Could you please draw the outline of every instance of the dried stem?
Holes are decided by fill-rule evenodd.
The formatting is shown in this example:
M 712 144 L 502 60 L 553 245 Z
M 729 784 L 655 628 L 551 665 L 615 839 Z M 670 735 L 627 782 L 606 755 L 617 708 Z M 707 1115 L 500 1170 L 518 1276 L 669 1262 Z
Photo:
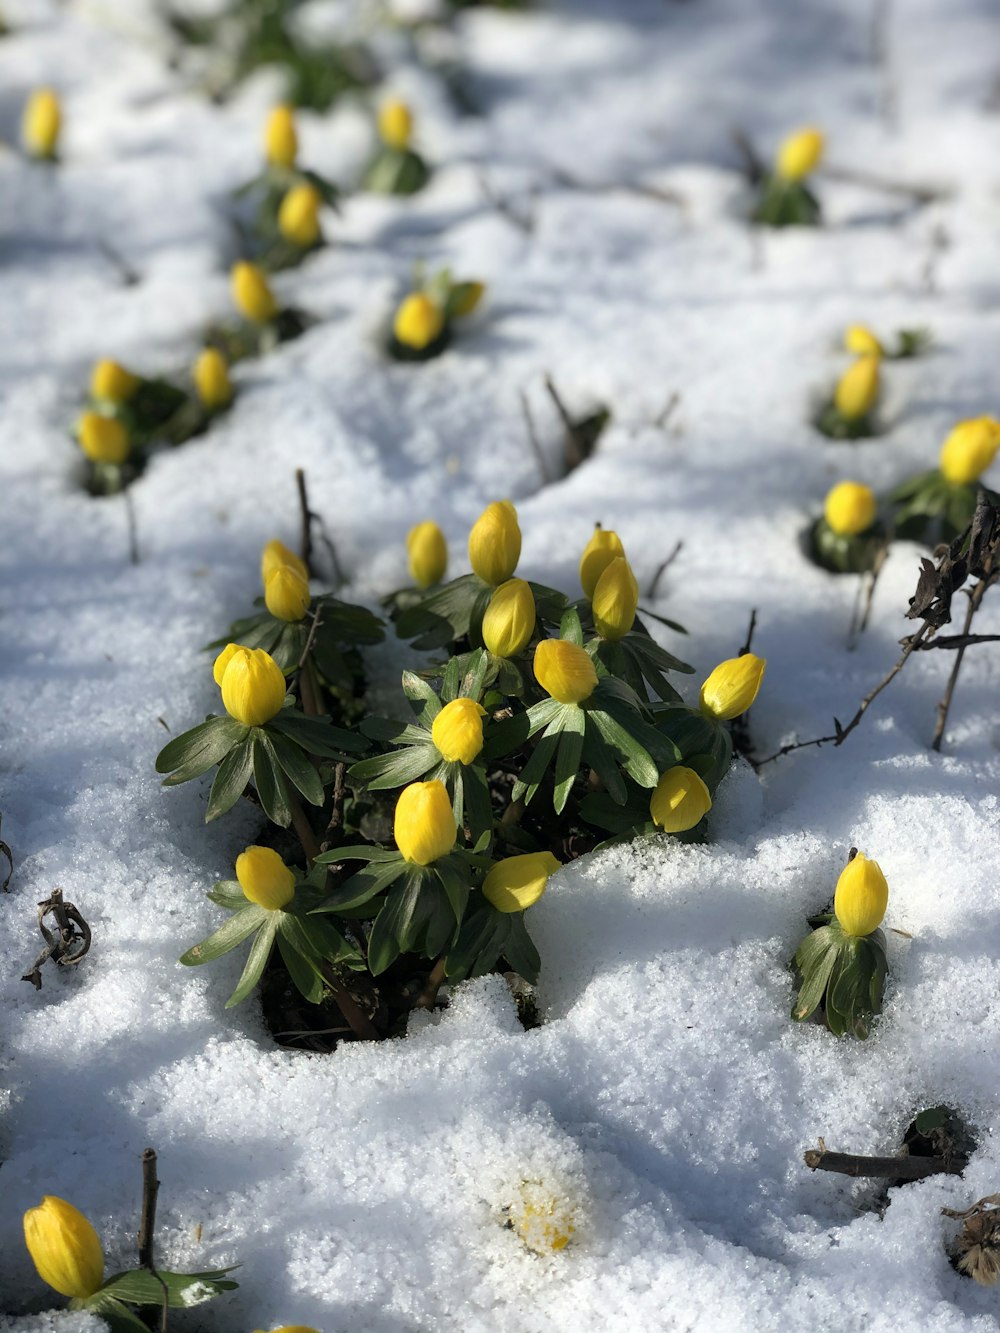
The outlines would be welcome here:
M 143 1189 L 139 1230 L 137 1239 L 140 1267 L 149 1270 L 158 1280 L 162 1289 L 162 1301 L 157 1322 L 160 1333 L 166 1333 L 168 1325 L 169 1293 L 166 1284 L 156 1271 L 154 1261 L 154 1241 L 157 1197 L 160 1183 L 157 1177 L 157 1153 L 150 1147 L 145 1149 L 141 1155 Z M 156 1328 L 151 1314 L 146 1320 L 151 1328 Z
M 533 450 L 543 486 L 549 483 L 545 459 L 536 432 L 528 398 L 523 388 L 520 392 L 521 405 L 529 441 Z
M 578 440 L 575 424 L 569 414 L 558 392 L 550 375 L 546 374 L 544 380 L 545 386 L 556 408 L 564 429 L 564 437 L 566 468 L 567 473 L 572 471 L 583 463 L 583 453 Z
M 662 576 L 671 565 L 679 554 L 683 547 L 683 541 L 678 540 L 673 549 L 657 569 L 650 583 L 647 594 L 649 600 L 654 600 Z
M 288 803 L 291 814 L 291 821 L 307 859 L 310 869 L 320 850 L 319 842 L 297 797 L 293 792 L 288 791 Z
M 429 975 L 426 983 L 414 1003 L 414 1008 L 433 1009 L 441 986 L 445 978 L 445 960 L 443 956 L 437 959 Z
M 870 1177 L 908 1181 L 920 1180 L 935 1174 L 961 1174 L 962 1163 L 938 1157 L 905 1156 L 897 1157 L 881 1157 L 834 1153 L 823 1148 L 805 1151 L 804 1162 L 812 1170 L 822 1170 L 855 1177 Z
M 344 1018 L 358 1039 L 377 1041 L 381 1040 L 382 1035 L 368 1016 L 364 1013 L 348 990 L 335 974 L 331 965 L 324 962 L 321 966 L 322 974 L 332 989 L 334 996 Z
M 963 640 L 958 648 L 953 666 L 949 676 L 944 695 L 937 706 L 935 727 L 931 744 L 932 750 L 940 752 L 949 712 L 969 638 L 969 633 L 972 621 L 981 600 L 976 595 L 981 588 L 985 591 L 986 583 L 981 581 L 969 595 L 962 635 Z
M 301 528 L 300 547 L 300 555 L 311 577 L 313 573 L 312 564 L 312 524 L 313 514 L 309 507 L 306 481 L 303 469 L 299 468 L 295 470 L 295 479 L 298 492 Z
M 130 492 L 127 488 L 121 492 L 126 514 L 130 563 L 137 566 L 140 562 L 137 528 L 137 522 L 133 498 Z

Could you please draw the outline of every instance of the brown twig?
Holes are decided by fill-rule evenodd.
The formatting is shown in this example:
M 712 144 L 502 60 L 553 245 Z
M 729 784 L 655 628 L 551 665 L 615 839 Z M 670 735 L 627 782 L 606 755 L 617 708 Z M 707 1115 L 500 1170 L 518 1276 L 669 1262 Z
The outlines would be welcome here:
M 734 127 L 731 132 L 733 142 L 743 161 L 743 173 L 748 179 L 751 185 L 757 185 L 762 180 L 766 173 L 766 165 L 746 133 L 739 127 Z
M 738 652 L 738 656 L 746 655 L 751 652 L 752 642 L 756 627 L 757 619 L 757 609 L 753 608 L 751 612 L 746 638 L 744 644 Z
M 660 429 L 664 428 L 681 400 L 681 395 L 679 391 L 675 390 L 671 393 L 665 405 L 653 420 L 653 425 Z
M 867 627 L 872 609 L 874 596 L 879 576 L 888 556 L 890 541 L 888 535 L 878 549 L 873 560 L 871 569 L 862 576 L 859 586 L 859 594 L 848 635 L 848 647 L 853 650 L 858 640 Z M 862 606 L 860 621 L 857 614 L 859 602 Z
M 544 380 L 545 386 L 556 408 L 564 429 L 564 436 L 566 467 L 567 472 L 572 471 L 583 462 L 583 455 L 578 438 L 575 424 L 569 414 L 558 392 L 550 375 L 546 374 Z
M 343 809 L 345 794 L 346 764 L 339 760 L 334 766 L 331 799 L 331 812 L 321 844 L 321 851 L 326 852 L 336 845 L 340 840 L 343 821 Z
M 59 965 L 70 966 L 80 962 L 89 950 L 92 938 L 90 927 L 73 904 L 64 902 L 61 889 L 55 888 L 49 898 L 39 903 L 37 916 L 38 928 L 47 944 L 30 969 L 21 979 L 31 982 L 36 990 L 41 988 L 41 967 L 51 958 Z M 45 926 L 45 918 L 50 914 L 55 918 L 58 933 L 54 934 Z
M 296 795 L 289 790 L 288 795 L 288 804 L 291 815 L 291 821 L 307 859 L 310 869 L 320 850 L 319 842 Z
M 154 1240 L 157 1197 L 160 1183 L 157 1177 L 157 1153 L 149 1146 L 141 1154 L 143 1189 L 139 1230 L 137 1239 L 140 1267 L 151 1272 L 160 1283 L 163 1293 L 158 1322 L 160 1333 L 167 1333 L 169 1302 L 169 1291 L 165 1282 L 156 1270 L 154 1262 Z M 147 1316 L 150 1327 L 155 1327 Z
M 14 869 L 14 861 L 11 849 L 5 840 L 0 839 L 0 852 L 7 860 L 9 867 L 8 871 L 0 886 L 0 891 L 7 892 Z M 2 813 L 0 813 L 0 826 L 2 826 Z
M 968 603 L 961 636 L 946 636 L 950 638 L 959 638 L 963 640 L 957 648 L 957 652 L 944 694 L 936 708 L 936 721 L 931 746 L 934 751 L 940 752 L 950 708 L 957 683 L 966 648 L 973 637 L 969 633 L 972 621 L 981 601 L 981 595 L 977 598 L 980 587 L 985 593 L 986 581 L 981 581 L 972 592 L 968 594 Z M 974 636 L 977 640 L 982 641 L 980 636 Z
M 935 1174 L 961 1174 L 962 1163 L 941 1158 L 917 1156 L 885 1157 L 865 1156 L 829 1152 L 825 1148 L 809 1150 L 804 1153 L 804 1162 L 810 1170 L 821 1170 L 856 1177 L 869 1177 L 907 1181 L 916 1181 Z
M 533 450 L 543 486 L 549 483 L 545 459 L 536 432 L 528 398 L 523 388 L 520 392 L 521 405 L 529 441 Z
M 658 587 L 662 576 L 678 556 L 683 547 L 683 540 L 678 540 L 673 549 L 658 567 L 650 583 L 647 594 L 649 600 L 655 599 Z
M 309 507 L 307 487 L 304 470 L 298 467 L 295 471 L 295 478 L 298 494 L 300 514 L 300 555 L 311 578 L 313 573 L 312 564 L 312 520 L 314 516 Z
M 355 1036 L 362 1040 L 378 1041 L 382 1039 L 382 1035 L 368 1016 L 364 1013 L 351 994 L 335 974 L 331 965 L 325 962 L 320 965 L 322 973 L 332 990 L 337 1003 L 345 1020 L 349 1025 Z
M 428 976 L 427 981 L 414 1003 L 414 1008 L 433 1009 L 439 990 L 445 979 L 445 960 L 443 956 L 438 958 Z

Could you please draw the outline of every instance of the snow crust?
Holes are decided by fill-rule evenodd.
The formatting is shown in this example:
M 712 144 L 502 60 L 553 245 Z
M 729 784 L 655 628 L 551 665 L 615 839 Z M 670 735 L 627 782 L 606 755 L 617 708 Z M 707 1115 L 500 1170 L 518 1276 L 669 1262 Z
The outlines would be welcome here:
M 968 653 L 942 756 L 927 748 L 949 663 L 933 652 L 913 660 L 844 747 L 791 755 L 755 774 L 740 762 L 720 790 L 708 847 L 656 842 L 582 859 L 558 874 L 529 921 L 543 958 L 540 1029 L 522 1032 L 501 979 L 463 985 L 441 1018 L 415 1020 L 407 1039 L 315 1057 L 276 1049 L 254 1003 L 223 1011 L 240 963 L 235 955 L 193 974 L 175 960 L 220 919 L 204 894 L 258 829 L 250 807 L 204 827 L 205 783 L 163 792 L 152 766 L 158 747 L 218 705 L 204 644 L 250 605 L 263 542 L 297 537 L 293 468 L 302 467 L 351 577 L 347 595 L 370 602 L 405 580 L 404 532 L 426 516 L 442 523 L 460 572 L 468 526 L 489 499 L 514 497 L 525 535 L 521 573 L 574 592 L 578 557 L 596 519 L 620 532 L 643 588 L 678 540 L 684 543 L 650 608 L 689 627 L 664 641 L 704 672 L 740 647 L 752 606 L 769 671 L 751 720 L 759 754 L 843 720 L 894 659 L 921 552 L 896 545 L 878 585 L 872 623 L 854 652 L 845 647 L 856 585 L 806 564 L 796 540 L 833 482 L 848 477 L 883 487 L 933 463 L 953 421 L 997 409 L 1000 312 L 996 241 L 996 6 L 984 0 L 897 0 L 875 53 L 872 5 L 861 0 L 558 3 L 531 14 L 469 13 L 451 39 L 483 114 L 462 118 L 402 34 L 377 37 L 392 89 L 413 101 L 420 147 L 438 169 L 427 192 L 410 201 L 352 198 L 324 222 L 331 244 L 275 287 L 321 321 L 300 340 L 236 370 L 237 404 L 207 435 L 155 460 L 133 489 L 142 563 L 129 565 L 124 504 L 84 496 L 68 431 L 94 359 L 115 355 L 140 372 L 183 372 L 206 324 L 228 312 L 226 194 L 257 170 L 261 123 L 279 88 L 267 74 L 215 107 L 169 70 L 152 3 L 8 0 L 14 33 L 0 41 L 0 136 L 14 142 L 25 93 L 46 82 L 65 97 L 64 163 L 53 172 L 0 153 L 0 494 L 2 502 L 0 809 L 18 869 L 1 907 L 0 1329 L 84 1333 L 95 1321 L 54 1313 L 21 1242 L 21 1213 L 47 1192 L 69 1198 L 99 1226 L 112 1270 L 133 1262 L 142 1147 L 160 1152 L 160 1260 L 182 1270 L 240 1262 L 240 1289 L 176 1326 L 236 1330 L 305 1322 L 329 1333 L 441 1330 L 994 1330 L 998 1297 L 955 1275 L 943 1249 L 955 1226 L 939 1214 L 1000 1188 L 1000 963 L 997 656 L 989 647 Z M 887 1010 L 866 1045 L 790 1023 L 792 953 L 854 844 L 879 861 L 890 883 Z M 731 130 L 738 125 L 768 154 L 786 131 L 812 121 L 826 128 L 830 164 L 940 188 L 948 196 L 928 206 L 821 174 L 824 230 L 750 235 Z M 978 1146 L 963 1179 L 941 1176 L 897 1190 L 880 1217 L 869 1186 L 805 1170 L 801 1155 L 821 1134 L 835 1150 L 891 1154 L 916 1109 L 951 1104 L 975 1127 Z M 859 319 L 882 333 L 927 324 L 937 342 L 927 359 L 885 367 L 887 435 L 853 447 L 820 440 L 808 412 L 846 363 L 836 340 Z M 418 258 L 490 284 L 486 308 L 437 362 L 389 365 L 378 348 L 383 327 Z M 18 979 L 38 951 L 34 906 L 59 884 L 94 927 L 92 956 L 36 993 Z M 521 410 L 524 392 L 553 477 L 560 430 L 542 383 L 548 371 L 574 411 L 607 403 L 614 416 L 593 461 L 543 488 Z M 361 100 L 300 119 L 303 162 L 349 184 L 372 147 Z M 548 1182 L 578 1221 L 568 1248 L 540 1258 L 503 1223 L 522 1180 Z M 372 667 L 386 686 L 407 657 L 393 646 Z M 141 277 L 128 287 L 102 242 Z M 989 596 L 976 628 L 1000 631 Z

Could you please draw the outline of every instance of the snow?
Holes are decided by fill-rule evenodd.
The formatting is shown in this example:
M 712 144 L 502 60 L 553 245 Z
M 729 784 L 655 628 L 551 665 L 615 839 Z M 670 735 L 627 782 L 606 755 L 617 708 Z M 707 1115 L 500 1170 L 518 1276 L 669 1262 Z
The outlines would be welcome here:
M 209 434 L 155 460 L 133 490 L 142 563 L 129 565 L 124 505 L 83 495 L 68 431 L 94 359 L 117 355 L 137 371 L 183 373 L 208 322 L 228 313 L 226 193 L 256 171 L 262 121 L 279 88 L 267 73 L 216 107 L 169 69 L 151 6 L 128 0 L 7 0 L 13 34 L 0 41 L 0 135 L 13 143 L 24 94 L 44 81 L 65 95 L 64 163 L 53 172 L 0 153 L 2 504 L 0 811 L 16 860 L 2 931 L 0 1329 L 85 1333 L 93 1319 L 55 1313 L 21 1243 L 21 1213 L 47 1192 L 67 1197 L 96 1223 L 113 1270 L 133 1262 L 142 1147 L 160 1152 L 160 1261 L 182 1270 L 241 1263 L 238 1290 L 177 1327 L 262 1328 L 305 1322 L 327 1333 L 664 1329 L 993 1330 L 997 1297 L 955 1274 L 943 1248 L 957 1227 L 940 1216 L 998 1188 L 1000 993 L 997 657 L 988 647 L 967 654 L 943 755 L 927 749 L 947 666 L 936 653 L 915 657 L 841 749 L 805 750 L 754 773 L 740 762 L 719 792 L 708 846 L 656 842 L 582 859 L 558 874 L 528 922 L 542 955 L 541 1027 L 525 1033 L 498 978 L 461 986 L 440 1019 L 416 1018 L 406 1039 L 316 1057 L 275 1048 L 254 1003 L 224 1011 L 240 963 L 233 956 L 194 974 L 175 960 L 220 919 L 204 895 L 259 827 L 249 806 L 205 827 L 203 783 L 162 791 L 152 761 L 163 741 L 217 706 L 204 644 L 250 605 L 264 541 L 297 539 L 293 468 L 302 466 L 350 576 L 347 595 L 370 603 L 405 580 L 405 530 L 427 516 L 442 523 L 460 573 L 468 525 L 491 498 L 515 497 L 525 537 L 521 573 L 575 592 L 576 564 L 596 519 L 620 532 L 642 587 L 682 539 L 653 608 L 686 624 L 690 638 L 665 640 L 703 674 L 741 645 L 752 606 L 768 676 L 751 720 L 759 754 L 842 721 L 895 658 L 920 551 L 894 546 L 860 644 L 845 646 L 856 585 L 807 565 L 796 540 L 832 483 L 848 476 L 883 488 L 933 463 L 950 424 L 997 408 L 996 7 L 982 0 L 867 2 L 568 0 L 529 14 L 467 13 L 454 40 L 484 114 L 463 119 L 399 33 L 377 36 L 393 90 L 411 99 L 434 181 L 413 201 L 354 197 L 324 222 L 331 244 L 275 286 L 321 321 L 300 340 L 235 370 L 239 400 Z M 790 1022 L 791 957 L 811 914 L 825 907 L 851 844 L 879 860 L 890 884 L 887 1009 L 865 1045 Z M 948 196 L 928 206 L 821 174 L 817 184 L 830 227 L 750 237 L 731 129 L 740 125 L 767 154 L 791 127 L 822 124 L 833 165 L 940 187 Z M 801 1155 L 821 1134 L 835 1150 L 892 1153 L 916 1109 L 951 1104 L 974 1126 L 978 1146 L 966 1173 L 898 1188 L 880 1217 L 869 1186 L 805 1169 Z M 885 367 L 887 435 L 855 446 L 822 442 L 809 425 L 810 404 L 847 364 L 836 340 L 857 320 L 882 333 L 927 324 L 937 341 L 930 357 Z M 440 360 L 412 367 L 386 363 L 379 339 L 418 259 L 489 283 L 486 305 Z M 59 884 L 94 928 L 92 955 L 36 992 L 18 979 L 38 952 L 35 906 Z M 526 394 L 552 477 L 560 431 L 542 382 L 547 371 L 574 412 L 609 404 L 614 416 L 592 461 L 542 488 L 519 397 Z M 347 184 L 372 148 L 364 102 L 350 98 L 326 116 L 301 115 L 303 161 Z M 526 1180 L 539 1183 L 576 1221 L 570 1245 L 542 1258 L 504 1224 Z M 392 644 L 372 664 L 384 692 L 409 657 Z M 679 205 L 611 185 L 632 182 L 683 196 Z M 874 10 L 886 13 L 883 60 L 872 54 Z M 142 277 L 123 286 L 103 241 Z M 989 596 L 976 627 L 1000 631 Z

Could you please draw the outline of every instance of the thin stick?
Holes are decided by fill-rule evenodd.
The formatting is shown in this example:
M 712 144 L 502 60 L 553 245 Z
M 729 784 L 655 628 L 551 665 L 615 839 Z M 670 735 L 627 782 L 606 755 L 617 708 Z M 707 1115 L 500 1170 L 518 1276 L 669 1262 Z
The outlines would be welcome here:
M 824 1149 L 805 1151 L 804 1162 L 812 1170 L 822 1170 L 855 1177 L 869 1177 L 910 1181 L 920 1180 L 935 1174 L 961 1174 L 962 1166 L 960 1162 L 954 1162 L 938 1157 L 905 1156 L 899 1157 L 874 1157 L 829 1152 Z
M 571 472 L 582 463 L 583 457 L 576 434 L 576 428 L 558 392 L 550 375 L 546 374 L 544 378 L 545 386 L 556 408 L 562 422 L 564 430 L 566 465 L 566 473 Z
M 949 712 L 969 638 L 970 627 L 978 606 L 974 592 L 969 594 L 962 635 L 965 640 L 958 648 L 952 669 L 950 673 L 944 694 L 937 706 L 935 727 L 930 748 L 940 753 Z
M 414 1003 L 414 1008 L 433 1009 L 439 990 L 445 979 L 445 960 L 443 956 L 436 961 L 424 987 Z
M 7 860 L 9 867 L 8 872 L 0 885 L 0 891 L 5 892 L 9 891 L 9 884 L 14 871 L 14 860 L 11 849 L 5 840 L 0 839 L 0 852 Z M 0 826 L 2 826 L 2 813 L 0 813 Z
M 310 868 L 320 851 L 319 843 L 297 797 L 289 790 L 288 795 L 288 804 L 291 815 L 291 821 L 308 861 Z
M 549 480 L 544 456 L 536 432 L 528 398 L 523 388 L 520 392 L 520 399 L 529 441 L 535 456 L 543 487 L 548 484 Z
M 679 554 L 683 547 L 683 540 L 678 540 L 669 555 L 665 558 L 656 571 L 650 583 L 647 595 L 648 600 L 655 599 L 658 587 L 662 576 L 671 565 Z
M 150 1270 L 154 1269 L 154 1237 L 157 1197 L 160 1182 L 157 1178 L 157 1154 L 152 1147 L 145 1149 L 141 1155 L 143 1190 L 140 1223 L 138 1239 L 139 1263 L 141 1267 Z
M 675 390 L 670 395 L 666 403 L 654 420 L 653 424 L 658 428 L 664 428 L 681 400 L 681 396 L 680 392 Z
M 335 998 L 344 1018 L 358 1039 L 377 1041 L 382 1040 L 382 1035 L 336 976 L 330 964 L 324 962 L 321 966 L 321 971 L 334 993 Z
M 757 608 L 752 609 L 746 637 L 744 645 L 739 650 L 738 656 L 742 656 L 750 653 L 754 633 L 756 628 L 757 616 Z
M 300 554 L 310 576 L 313 574 L 312 561 L 312 513 L 309 507 L 306 480 L 303 468 L 296 468 L 295 473 L 295 478 L 298 494 L 300 513 L 301 534 L 300 541 Z

